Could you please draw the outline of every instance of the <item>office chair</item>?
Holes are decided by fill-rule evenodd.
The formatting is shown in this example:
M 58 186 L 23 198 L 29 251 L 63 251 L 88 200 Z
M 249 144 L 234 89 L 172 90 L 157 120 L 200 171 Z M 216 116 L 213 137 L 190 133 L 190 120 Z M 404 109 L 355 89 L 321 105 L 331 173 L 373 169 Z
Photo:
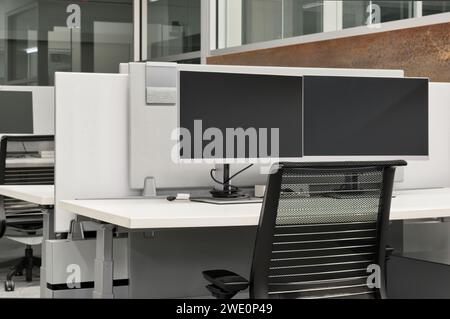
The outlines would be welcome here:
M 39 160 L 43 151 L 54 151 L 54 136 L 3 136 L 0 143 L 0 185 L 54 185 L 54 159 L 50 158 L 42 163 L 33 163 L 33 159 Z M 14 291 L 15 287 L 13 277 L 17 275 L 22 275 L 25 271 L 25 277 L 27 282 L 32 282 L 32 273 L 33 267 L 38 267 L 42 264 L 40 258 L 34 257 L 32 246 L 40 245 L 42 242 L 42 236 L 43 218 L 41 208 L 37 205 L 11 198 L 0 196 L 0 239 L 4 236 L 9 239 L 25 245 L 25 256 L 19 259 L 5 263 L 5 265 L 14 265 L 8 274 L 5 283 L 5 291 Z
M 249 288 L 250 298 L 263 299 L 269 298 L 284 299 L 356 298 L 367 299 L 386 298 L 386 281 L 385 272 L 386 256 L 390 254 L 391 250 L 386 251 L 386 240 L 395 171 L 395 167 L 407 165 L 404 161 L 386 162 L 296 163 L 282 163 L 274 166 L 269 177 L 258 228 L 253 258 L 250 281 L 232 272 L 224 270 L 205 271 L 202 276 L 211 283 L 206 287 L 216 298 L 231 299 L 238 293 Z M 378 264 L 379 268 L 368 268 Z M 372 289 L 368 283 L 376 284 Z

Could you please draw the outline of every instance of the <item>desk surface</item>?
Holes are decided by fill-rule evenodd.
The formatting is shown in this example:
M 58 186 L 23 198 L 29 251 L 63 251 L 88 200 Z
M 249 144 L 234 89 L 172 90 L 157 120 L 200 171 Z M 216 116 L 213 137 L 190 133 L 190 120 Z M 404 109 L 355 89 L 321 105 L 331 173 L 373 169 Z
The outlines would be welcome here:
M 0 195 L 9 197 L 44 206 L 54 206 L 54 185 L 0 185 Z
M 254 226 L 258 224 L 262 204 L 216 205 L 183 201 L 169 202 L 163 199 L 118 199 L 116 200 L 81 200 L 61 201 L 61 207 L 69 211 L 87 217 L 130 229 L 153 229 L 176 228 L 217 227 L 244 226 Z M 403 220 L 450 217 L 450 188 L 442 189 L 416 190 L 397 192 L 397 196 L 392 200 L 391 213 L 391 220 Z

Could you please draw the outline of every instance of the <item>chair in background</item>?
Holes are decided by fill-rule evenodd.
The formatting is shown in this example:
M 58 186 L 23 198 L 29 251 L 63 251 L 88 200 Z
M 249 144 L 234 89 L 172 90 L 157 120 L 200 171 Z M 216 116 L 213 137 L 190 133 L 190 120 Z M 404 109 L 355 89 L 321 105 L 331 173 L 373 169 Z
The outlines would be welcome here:
M 396 167 L 407 165 L 404 161 L 387 162 L 298 163 L 283 163 L 275 166 L 269 178 L 256 239 L 250 281 L 234 273 L 224 270 L 204 271 L 203 276 L 211 283 L 207 288 L 216 298 L 231 299 L 238 293 L 250 287 L 250 298 L 298 298 L 302 299 L 339 298 L 366 298 L 373 299 L 386 298 L 386 286 L 385 267 L 387 255 L 386 242 L 394 178 Z
M 0 185 L 54 185 L 54 136 L 3 136 L 0 145 Z M 0 196 L 0 239 L 4 236 L 9 239 L 20 243 L 26 246 L 24 257 L 6 264 L 13 265 L 5 280 L 5 291 L 12 291 L 16 288 L 12 277 L 25 273 L 27 282 L 32 282 L 32 267 L 39 267 L 41 263 L 40 258 L 34 257 L 32 246 L 41 245 L 42 241 L 43 215 L 40 206 L 11 198 Z

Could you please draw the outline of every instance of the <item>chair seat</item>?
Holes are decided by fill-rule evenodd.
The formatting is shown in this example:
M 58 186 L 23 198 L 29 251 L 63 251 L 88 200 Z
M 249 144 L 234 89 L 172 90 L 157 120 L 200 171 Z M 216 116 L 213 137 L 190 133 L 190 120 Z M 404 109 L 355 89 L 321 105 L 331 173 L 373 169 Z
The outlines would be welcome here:
M 30 237 L 24 237 L 16 236 L 18 237 L 12 236 L 7 236 L 6 238 L 13 241 L 18 242 L 25 245 L 34 246 L 42 244 L 43 240 L 43 238 L 42 236 Z

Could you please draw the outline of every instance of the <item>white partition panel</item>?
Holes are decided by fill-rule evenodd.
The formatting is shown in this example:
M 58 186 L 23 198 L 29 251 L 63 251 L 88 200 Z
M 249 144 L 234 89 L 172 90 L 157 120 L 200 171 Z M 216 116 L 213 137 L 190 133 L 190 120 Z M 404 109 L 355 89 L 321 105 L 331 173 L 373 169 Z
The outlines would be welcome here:
M 127 120 L 128 82 L 128 75 L 75 73 L 56 73 L 56 162 L 55 183 L 56 189 L 55 232 L 67 232 L 74 216 L 60 208 L 59 201 L 65 199 L 96 198 L 107 198 L 122 197 L 135 194 L 128 187 L 128 165 Z
M 450 83 L 430 83 L 429 98 L 429 105 L 430 109 L 429 114 L 429 152 L 430 150 L 429 160 L 425 161 L 409 161 L 408 165 L 405 169 L 404 178 L 404 182 L 396 186 L 401 189 L 420 188 L 446 187 L 450 186 Z
M 130 75 L 130 117 L 130 136 L 130 186 L 135 189 L 142 189 L 146 177 L 155 177 L 158 188 L 196 187 L 214 185 L 209 175 L 212 165 L 202 164 L 184 164 L 174 163 L 170 155 L 175 146 L 176 142 L 171 138 L 178 125 L 177 120 L 177 105 L 169 99 L 169 103 L 152 103 L 148 97 L 153 90 L 159 93 L 161 88 L 165 90 L 172 89 L 177 93 L 177 78 L 179 70 L 218 72 L 289 75 L 301 76 L 306 75 L 322 75 L 380 77 L 404 77 L 404 70 L 350 69 L 276 67 L 233 66 L 211 65 L 189 65 L 159 62 L 150 62 L 146 63 L 130 63 L 128 68 L 122 66 L 121 71 Z M 233 181 L 238 186 L 266 183 L 266 176 L 261 174 L 260 165 L 256 165 Z M 233 172 L 245 167 L 247 165 L 233 165 Z M 162 97 L 168 97 L 165 93 Z

